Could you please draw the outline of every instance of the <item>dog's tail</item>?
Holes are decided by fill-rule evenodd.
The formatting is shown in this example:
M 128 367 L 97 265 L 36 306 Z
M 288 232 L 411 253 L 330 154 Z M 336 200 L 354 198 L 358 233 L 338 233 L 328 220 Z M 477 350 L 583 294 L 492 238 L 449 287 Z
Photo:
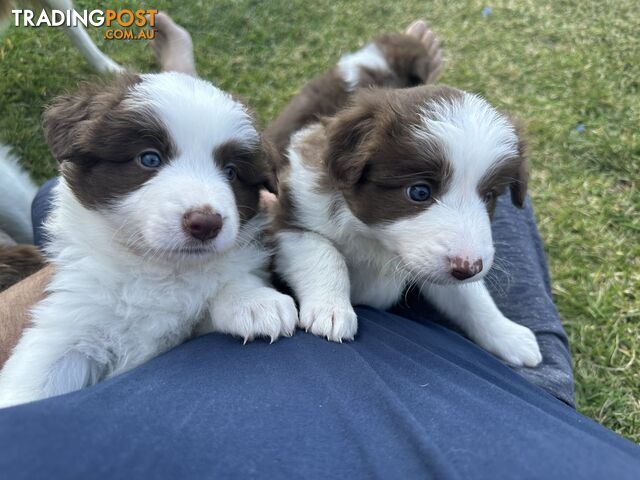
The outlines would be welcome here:
M 36 186 L 25 171 L 19 165 L 16 158 L 8 147 L 0 144 L 0 229 L 10 236 L 15 241 L 19 243 L 33 243 L 33 237 L 31 217 L 31 203 L 37 191 Z

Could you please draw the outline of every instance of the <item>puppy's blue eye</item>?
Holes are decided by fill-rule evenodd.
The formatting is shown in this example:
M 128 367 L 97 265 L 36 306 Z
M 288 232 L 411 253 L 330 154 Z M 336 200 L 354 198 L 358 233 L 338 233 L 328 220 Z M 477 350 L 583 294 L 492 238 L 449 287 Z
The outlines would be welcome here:
M 235 166 L 231 165 L 227 165 L 223 170 L 223 172 L 226 178 L 230 181 L 234 180 L 237 176 L 237 172 Z
M 431 198 L 431 191 L 430 187 L 426 184 L 417 184 L 411 186 L 407 188 L 407 195 L 412 201 L 417 202 L 425 202 Z
M 159 153 L 155 151 L 149 150 L 151 151 L 146 151 L 140 154 L 138 157 L 139 164 L 146 168 L 154 169 L 159 168 L 162 163 L 162 160 Z

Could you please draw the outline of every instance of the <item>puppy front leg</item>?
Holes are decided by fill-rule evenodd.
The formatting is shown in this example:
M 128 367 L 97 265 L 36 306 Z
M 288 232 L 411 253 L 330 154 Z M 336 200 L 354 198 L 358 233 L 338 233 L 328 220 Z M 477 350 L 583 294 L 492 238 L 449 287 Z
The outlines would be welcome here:
M 210 304 L 210 318 L 198 327 L 197 334 L 202 334 L 214 331 L 243 337 L 245 342 L 252 340 L 256 337 L 268 337 L 272 342 L 281 336 L 290 336 L 294 334 L 298 316 L 296 306 L 292 298 L 279 292 L 270 286 L 259 276 L 252 274 L 248 274 L 239 277 L 235 280 L 228 283 L 220 290 Z
M 300 306 L 300 326 L 313 334 L 325 337 L 332 341 L 353 340 L 357 330 L 357 317 L 350 302 L 350 282 L 348 268 L 344 258 L 331 242 L 319 235 L 311 232 L 283 231 L 277 234 L 276 270 L 292 288 Z
M 423 294 L 453 322 L 459 326 L 475 343 L 512 365 L 519 366 L 536 367 L 543 359 L 535 335 L 531 330 L 508 319 L 499 310 L 482 281 L 472 283 L 457 285 L 437 285 L 429 284 L 423 288 Z
M 21 404 L 75 391 L 95 383 L 102 377 L 103 365 L 73 347 L 72 340 L 64 338 L 62 333 L 36 327 L 25 331 L 21 339 L 0 373 L 0 408 Z

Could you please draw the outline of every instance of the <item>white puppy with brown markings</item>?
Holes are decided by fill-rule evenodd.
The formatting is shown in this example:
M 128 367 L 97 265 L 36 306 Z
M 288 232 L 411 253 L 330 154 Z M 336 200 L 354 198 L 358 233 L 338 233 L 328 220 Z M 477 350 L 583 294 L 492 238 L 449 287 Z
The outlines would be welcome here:
M 51 240 L 48 252 L 56 270 L 46 298 L 33 310 L 33 326 L 26 331 L 0 374 L 0 406 L 4 407 L 73 391 L 128 370 L 181 343 L 197 330 L 224 332 L 250 340 L 261 335 L 272 340 L 294 332 L 298 314 L 292 299 L 269 287 L 266 270 L 270 253 L 259 243 L 265 217 L 258 213 L 259 190 L 263 187 L 273 189 L 272 162 L 246 108 L 209 83 L 184 74 L 166 73 L 122 77 L 109 86 L 87 85 L 77 93 L 59 98 L 45 113 L 45 132 L 53 155 L 60 161 L 62 177 L 56 192 L 55 205 L 47 227 Z
M 306 88 L 268 132 L 282 146 L 294 127 L 309 123 L 314 113 L 303 109 L 323 102 L 317 92 L 355 92 L 345 109 L 335 107 L 337 95 L 331 95 L 320 114 L 337 110 L 337 114 L 306 127 L 293 136 L 288 149 L 288 162 L 281 176 L 279 206 L 274 225 L 277 240 L 276 271 L 293 290 L 300 307 L 299 326 L 334 341 L 352 340 L 357 332 L 357 319 L 352 304 L 365 304 L 386 310 L 398 301 L 409 286 L 417 286 L 425 297 L 452 320 L 476 343 L 512 365 L 537 366 L 542 358 L 534 332 L 506 318 L 496 306 L 482 280 L 491 267 L 494 257 L 490 220 L 497 196 L 510 187 L 513 203 L 521 207 L 526 197 L 527 167 L 519 137 L 512 123 L 480 97 L 449 87 L 423 86 L 411 88 L 357 88 L 362 83 L 368 87 L 376 84 L 375 78 L 391 78 L 378 84 L 401 87 L 415 82 L 417 67 L 439 56 L 438 49 L 418 48 L 410 29 L 405 36 L 386 37 L 343 59 L 330 73 L 313 81 L 313 88 Z M 422 23 L 420 34 L 424 43 L 426 26 Z M 426 80 L 429 68 L 417 77 Z

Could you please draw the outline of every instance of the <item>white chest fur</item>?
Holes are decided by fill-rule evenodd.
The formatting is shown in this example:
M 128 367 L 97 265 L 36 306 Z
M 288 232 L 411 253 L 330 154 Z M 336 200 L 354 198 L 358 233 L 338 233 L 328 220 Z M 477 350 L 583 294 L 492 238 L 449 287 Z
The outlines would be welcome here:
M 382 309 L 386 309 L 392 306 L 398 300 L 404 289 L 408 279 L 408 274 L 402 267 L 399 257 L 385 248 L 377 240 L 356 234 L 346 241 L 339 239 L 334 243 L 345 258 L 349 272 L 351 283 L 351 300 L 354 305 L 367 305 Z

